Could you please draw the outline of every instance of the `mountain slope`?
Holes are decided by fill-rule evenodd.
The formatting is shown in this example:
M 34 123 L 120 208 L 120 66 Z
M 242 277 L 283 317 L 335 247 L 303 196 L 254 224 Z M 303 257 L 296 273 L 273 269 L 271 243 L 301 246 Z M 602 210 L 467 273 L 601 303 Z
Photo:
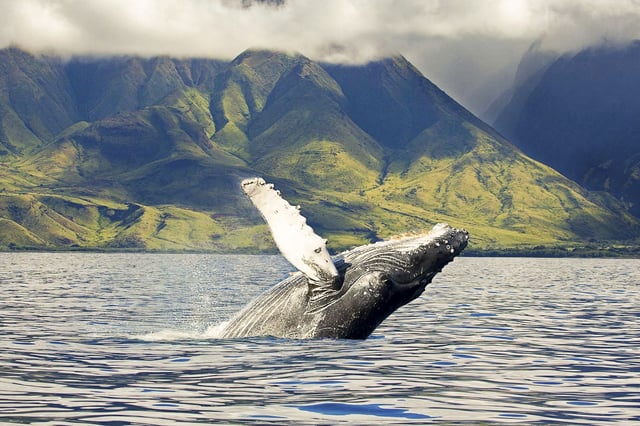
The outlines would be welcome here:
M 334 72 L 342 82 L 350 74 L 360 88 L 350 100 L 354 109 L 392 109 L 391 116 L 399 115 L 400 106 L 412 101 L 430 106 L 405 122 L 387 137 L 379 137 L 388 148 L 386 172 L 382 184 L 367 193 L 376 204 L 408 217 L 418 214 L 426 214 L 437 220 L 456 221 L 463 217 L 469 227 L 475 227 L 479 238 L 489 245 L 514 244 L 519 241 L 538 242 L 542 244 L 551 240 L 570 240 L 577 234 L 603 239 L 612 234 L 620 221 L 617 213 L 603 211 L 587 192 L 549 168 L 528 158 L 425 79 L 414 69 L 397 58 L 374 64 L 378 69 L 372 82 L 360 77 L 355 67 L 337 67 Z M 382 113 L 370 123 L 386 132 L 398 123 L 392 122 L 387 126 Z M 627 217 L 621 221 L 632 224 L 633 220 Z M 375 67 L 367 66 L 369 72 Z
M 66 76 L 60 59 L 48 57 L 35 57 L 16 48 L 0 49 L 0 155 L 21 154 L 38 145 L 44 140 L 50 140 L 59 132 L 79 120 L 69 81 Z
M 577 182 L 592 190 L 607 191 L 624 202 L 632 213 L 640 217 L 640 122 L 637 118 L 640 113 L 640 41 L 624 47 L 601 47 L 588 49 L 571 56 L 564 56 L 554 61 L 531 81 L 526 81 L 516 89 L 513 97 L 496 120 L 495 126 L 528 154 L 550 165 Z
M 343 192 L 351 192 L 373 184 L 378 176 L 382 151 L 378 144 L 352 121 L 344 111 L 346 100 L 339 85 L 317 64 L 304 60 L 280 79 L 274 88 L 262 112 L 256 118 L 248 130 L 251 141 L 251 165 L 256 170 L 309 185 L 319 189 L 325 188 Z
M 265 224 L 239 190 L 240 179 L 258 174 L 275 183 L 287 199 L 302 205 L 303 214 L 317 231 L 330 239 L 330 247 L 340 249 L 400 233 L 420 231 L 441 220 L 469 228 L 477 248 L 494 248 L 586 244 L 589 240 L 630 241 L 640 235 L 640 225 L 612 200 L 594 196 L 545 165 L 533 161 L 432 84 L 401 56 L 359 66 L 320 65 L 302 56 L 265 51 L 246 51 L 231 62 L 193 59 L 151 58 L 75 58 L 65 62 L 12 49 L 0 52 L 8 58 L 0 82 L 23 75 L 29 94 L 0 97 L 3 119 L 0 128 L 6 153 L 0 156 L 0 247 L 87 248 L 242 251 L 272 247 Z M 50 118 L 37 105 L 40 98 L 53 107 Z

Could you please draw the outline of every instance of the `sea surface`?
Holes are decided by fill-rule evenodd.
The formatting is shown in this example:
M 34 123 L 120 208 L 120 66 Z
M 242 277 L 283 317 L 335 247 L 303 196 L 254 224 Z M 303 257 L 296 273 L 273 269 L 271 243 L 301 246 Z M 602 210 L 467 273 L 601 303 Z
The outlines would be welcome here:
M 168 254 L 0 253 L 0 423 L 67 425 L 86 424 L 375 424 L 640 424 L 640 260 L 496 258 L 459 257 L 438 275 L 420 298 L 394 313 L 366 341 L 257 339 L 215 339 L 216 327 L 263 290 L 287 276 L 292 268 L 279 256 L 174 255 Z

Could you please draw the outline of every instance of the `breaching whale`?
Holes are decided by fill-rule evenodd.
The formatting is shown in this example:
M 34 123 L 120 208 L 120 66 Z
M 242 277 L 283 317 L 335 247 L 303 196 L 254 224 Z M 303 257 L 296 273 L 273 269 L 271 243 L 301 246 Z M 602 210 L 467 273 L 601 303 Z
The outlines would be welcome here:
M 283 255 L 298 271 L 259 296 L 233 317 L 219 332 L 222 338 L 261 336 L 299 339 L 320 338 L 366 339 L 380 323 L 398 308 L 417 298 L 437 273 L 466 247 L 469 238 L 466 230 L 453 228 L 446 224 L 437 224 L 428 233 L 383 241 L 358 247 L 331 258 L 326 247 L 326 240 L 316 235 L 299 211 L 280 196 L 280 192 L 260 178 L 242 180 L 242 189 L 260 212 L 269 226 L 277 246 Z

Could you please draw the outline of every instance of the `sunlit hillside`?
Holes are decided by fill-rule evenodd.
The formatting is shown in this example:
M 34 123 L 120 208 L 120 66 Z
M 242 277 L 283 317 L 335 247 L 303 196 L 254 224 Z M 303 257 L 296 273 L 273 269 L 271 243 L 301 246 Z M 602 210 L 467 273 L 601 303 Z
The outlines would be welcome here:
M 629 244 L 640 235 L 640 224 L 610 197 L 587 191 L 548 167 L 530 159 L 435 86 L 401 56 L 359 66 L 341 66 L 316 63 L 302 56 L 266 51 L 247 51 L 229 63 L 211 60 L 159 58 L 74 58 L 69 61 L 31 55 L 17 49 L 0 50 L 0 248 L 193 250 L 230 252 L 274 249 L 265 225 L 239 189 L 241 178 L 258 175 L 274 183 L 292 203 L 300 204 L 311 225 L 337 250 L 402 233 L 422 232 L 441 220 L 470 230 L 473 250 L 597 244 Z

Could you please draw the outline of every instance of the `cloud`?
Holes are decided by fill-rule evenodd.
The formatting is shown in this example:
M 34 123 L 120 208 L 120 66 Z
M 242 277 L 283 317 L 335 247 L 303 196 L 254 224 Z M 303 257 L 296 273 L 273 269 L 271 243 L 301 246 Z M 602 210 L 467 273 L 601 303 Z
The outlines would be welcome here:
M 282 5 L 269 5 L 270 1 L 220 0 L 0 0 L 0 47 L 15 45 L 31 50 L 71 54 L 113 55 L 118 54 L 189 56 L 231 58 L 248 48 L 265 48 L 299 52 L 314 59 L 337 62 L 361 62 L 391 54 L 404 54 L 430 78 L 459 100 L 476 109 L 491 95 L 481 91 L 512 75 L 523 52 L 536 40 L 540 40 L 541 48 L 565 52 L 603 41 L 620 42 L 640 38 L 640 0 L 618 0 L 611 2 L 596 0 L 325 0 L 286 0 Z

